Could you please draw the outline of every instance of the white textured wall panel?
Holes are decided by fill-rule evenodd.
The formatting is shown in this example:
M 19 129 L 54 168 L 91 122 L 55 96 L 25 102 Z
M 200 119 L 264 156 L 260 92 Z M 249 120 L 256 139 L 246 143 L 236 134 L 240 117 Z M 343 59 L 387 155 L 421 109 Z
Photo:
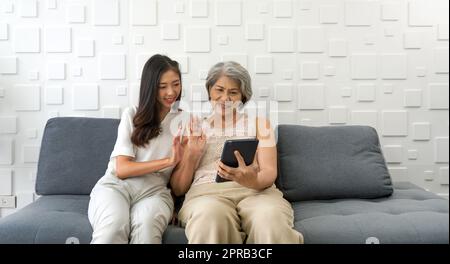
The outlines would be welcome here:
M 45 101 L 47 105 L 62 105 L 63 103 L 63 87 L 54 85 L 55 86 L 47 86 L 45 89 Z
M 407 55 L 405 54 L 383 54 L 381 57 L 382 64 L 381 65 L 381 77 L 384 79 L 388 80 L 403 79 L 407 79 Z
M 332 124 L 346 124 L 348 121 L 348 108 L 344 106 L 333 106 L 329 108 L 329 123 Z
M 339 12 L 340 10 L 338 5 L 324 5 L 320 7 L 320 23 L 325 24 L 335 24 L 339 22 Z
M 211 31 L 210 27 L 186 27 L 185 34 L 185 51 L 188 52 L 194 52 L 205 53 L 210 52 L 211 46 Z
M 38 4 L 37 0 L 20 0 L 19 3 L 19 12 L 22 17 L 37 17 L 38 13 Z
M 85 7 L 84 5 L 76 4 L 70 4 L 67 8 L 66 12 L 67 20 L 68 23 L 85 23 L 86 19 L 85 16 Z
M 301 79 L 306 80 L 316 80 L 320 78 L 320 63 L 318 62 L 305 62 L 301 63 L 301 71 L 300 75 Z
M 14 36 L 14 42 L 13 40 L 14 49 L 16 53 L 36 53 L 40 52 L 40 28 L 36 27 L 28 26 L 21 27 L 17 26 L 19 27 L 15 27 Z
M 246 39 L 249 40 L 263 40 L 265 35 L 265 27 L 263 23 L 247 23 L 246 26 Z
M 331 39 L 329 42 L 329 56 L 332 57 L 346 57 L 347 55 L 347 41 L 343 39 Z
M 50 53 L 60 53 L 71 52 L 72 50 L 72 39 L 71 35 L 72 35 L 70 27 L 48 27 L 47 29 L 46 27 L 45 35 L 46 51 Z
M 190 0 L 190 9 L 191 17 L 196 18 L 203 18 L 208 17 L 209 12 L 208 11 L 209 7 L 208 0 Z
M 41 86 L 37 85 L 16 85 L 14 88 L 12 97 L 14 106 L 16 111 L 39 111 L 41 106 L 41 95 L 40 97 Z
M 429 87 L 429 105 L 430 109 L 439 110 L 444 110 L 449 108 L 449 87 L 448 83 L 446 84 L 430 84 Z
M 378 59 L 376 54 L 352 54 L 351 59 L 351 73 L 352 79 L 359 80 L 370 80 L 377 79 L 378 73 L 378 65 L 377 59 Z
M 414 123 L 412 124 L 413 128 L 413 140 L 418 141 L 427 141 L 431 139 L 431 124 L 426 122 L 422 122 L 424 123 Z
M 385 136 L 407 136 L 408 134 L 408 112 L 406 111 L 383 111 L 382 114 L 383 125 L 382 129 L 384 137 Z
M 23 146 L 23 162 L 26 163 L 37 163 L 38 161 L 39 156 L 40 146 L 31 146 L 25 145 L 27 146 Z
M 271 27 L 269 30 L 269 51 L 273 53 L 290 53 L 295 52 L 295 29 L 291 27 Z
M 403 151 L 404 153 L 403 147 L 400 145 L 387 145 L 383 147 L 383 153 L 385 157 L 387 163 L 401 163 L 403 162 L 404 156 Z
M 447 47 L 445 48 L 436 48 L 434 51 L 434 57 L 433 64 L 435 73 L 449 73 L 449 48 Z
M 433 5 L 430 5 L 428 0 L 411 0 L 408 3 L 409 26 L 432 26 L 433 24 L 433 16 L 434 10 Z
M 259 56 L 255 57 L 255 73 L 260 74 L 269 74 L 273 72 L 273 57 L 271 56 Z
M 438 163 L 448 163 L 449 161 L 449 137 L 438 137 L 436 138 L 435 139 L 435 162 Z
M 13 140 L 0 138 L 0 165 L 12 165 L 14 159 L 13 158 Z
M 374 15 L 378 7 L 374 1 L 360 0 L 346 0 L 345 3 L 345 22 L 347 26 L 371 26 L 374 21 Z
M 0 40 L 8 40 L 9 36 L 9 27 L 7 23 L 4 23 L 0 22 Z
M 389 172 L 394 182 L 399 182 L 410 181 L 411 179 L 409 175 L 409 173 L 408 168 L 404 167 L 390 167 L 389 170 Z
M 12 195 L 12 170 L 10 169 L 0 169 L 0 195 Z
M 92 1 L 93 9 L 92 16 L 93 14 L 93 24 L 96 26 L 112 26 L 119 25 L 120 17 L 119 0 L 96 0 Z M 142 2 L 143 0 L 139 1 Z
M 180 37 L 180 27 L 179 23 L 175 22 L 167 22 L 162 25 L 163 26 L 162 31 L 162 39 L 167 40 L 178 40 Z
M 400 19 L 402 12 L 402 6 L 401 2 L 397 1 L 390 1 L 382 4 L 381 10 L 382 16 L 382 20 L 391 21 L 396 21 Z
M 73 100 L 73 110 L 97 110 L 99 107 L 99 90 L 98 85 L 92 84 L 78 84 L 73 86 L 72 92 Z
M 130 15 L 131 19 L 131 25 L 136 26 L 151 26 L 157 24 L 157 9 L 158 5 L 156 0 L 130 0 L 131 7 L 131 11 Z
M 216 15 L 216 26 L 240 26 L 242 22 L 242 0 L 216 0 L 215 17 Z
M 47 66 L 47 79 L 50 80 L 65 80 L 66 78 L 66 70 L 65 63 L 63 62 L 49 62 Z
M 17 133 L 17 117 L 15 116 L 0 116 L 0 135 L 3 134 L 13 134 Z
M 275 87 L 275 99 L 280 102 L 287 102 L 292 101 L 293 97 L 293 89 L 294 89 L 293 85 L 287 84 L 276 84 Z
M 121 80 L 126 79 L 126 58 L 125 54 L 104 53 L 100 55 L 99 72 L 100 70 L 100 78 L 104 80 Z
M 17 196 L 21 207 L 32 200 L 36 163 L 46 120 L 53 117 L 73 116 L 119 118 L 124 108 L 137 103 L 143 65 L 155 53 L 165 54 L 179 62 L 183 76 L 183 100 L 208 101 L 204 85 L 210 67 L 219 61 L 234 60 L 244 65 L 252 77 L 253 99 L 261 103 L 276 103 L 279 112 L 272 122 L 317 126 L 332 125 L 367 125 L 376 128 L 394 180 L 407 180 L 440 194 L 448 194 L 448 157 L 449 59 L 448 0 L 142 0 L 0 0 L 0 170 L 12 170 L 10 193 Z M 10 214 L 13 210 L 0 209 L 0 215 Z M 206 105 L 197 112 L 208 110 Z
M 440 184 L 443 185 L 449 185 L 449 167 L 444 167 L 440 168 L 439 172 L 440 180 Z
M 6 57 L 0 57 L 0 74 L 16 74 L 17 72 L 17 57 L 13 56 L 8 56 Z
M 376 129 L 378 128 L 378 112 L 376 111 L 353 111 L 351 115 L 352 123 L 354 125 L 361 125 L 370 126 Z
M 422 90 L 418 90 L 414 89 L 415 90 L 408 90 L 410 89 L 404 91 L 405 101 L 404 106 L 407 107 L 421 107 L 422 105 L 422 94 L 423 94 Z
M 76 50 L 78 58 L 79 57 L 93 57 L 95 54 L 95 41 L 91 39 L 81 39 L 77 41 L 77 50 Z
M 293 5 L 292 0 L 274 0 L 274 16 L 277 18 L 288 18 L 292 17 L 292 15 Z
M 322 27 L 301 27 L 299 30 L 299 51 L 305 53 L 322 53 L 324 50 L 325 39 L 325 35 L 324 31 Z
M 304 85 L 299 85 L 298 90 L 298 108 L 302 110 L 321 110 L 325 108 L 325 88 L 323 84 L 302 84 Z
M 376 88 L 375 84 L 371 83 L 366 83 L 368 84 L 359 84 L 357 88 L 357 95 L 358 101 L 363 102 L 372 102 L 376 100 Z

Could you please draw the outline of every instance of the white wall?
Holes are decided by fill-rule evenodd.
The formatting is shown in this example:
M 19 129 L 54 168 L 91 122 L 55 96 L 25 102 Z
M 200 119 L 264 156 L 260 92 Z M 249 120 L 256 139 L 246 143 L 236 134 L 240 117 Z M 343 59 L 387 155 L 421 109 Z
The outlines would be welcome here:
M 316 0 L 312 1 L 286 0 L 158 0 L 0 0 L 0 195 L 16 195 L 19 208 L 33 201 L 36 166 L 44 125 L 48 118 L 56 116 L 118 117 L 122 109 L 136 100 L 141 66 L 154 53 L 164 53 L 179 60 L 183 66 L 185 91 L 188 96 L 191 90 L 202 89 L 207 69 L 218 61 L 233 59 L 245 64 L 253 77 L 256 100 L 278 100 L 282 112 L 279 117 L 282 123 L 317 125 L 369 124 L 377 128 L 394 179 L 410 181 L 440 194 L 448 194 L 448 137 L 449 133 L 448 106 L 449 79 L 448 0 L 388 0 L 380 1 L 348 0 Z M 14 209 L 1 209 L 1 215 L 10 214 Z

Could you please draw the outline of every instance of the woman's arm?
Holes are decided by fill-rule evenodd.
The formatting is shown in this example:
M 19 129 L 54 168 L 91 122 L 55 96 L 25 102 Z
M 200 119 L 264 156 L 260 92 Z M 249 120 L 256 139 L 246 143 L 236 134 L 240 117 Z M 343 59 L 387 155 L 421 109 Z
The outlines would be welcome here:
M 150 173 L 156 172 L 169 167 L 174 166 L 170 158 L 168 158 L 146 162 L 135 162 L 132 157 L 124 156 L 116 156 L 116 174 L 118 178 L 123 179 L 144 175 Z
M 189 189 L 192 182 L 195 171 L 199 162 L 199 159 L 193 155 L 189 155 L 188 153 L 184 153 L 183 158 L 179 164 L 175 168 L 170 179 L 170 183 L 173 193 L 177 196 L 181 196 L 185 194 Z
M 264 189 L 272 186 L 275 181 L 277 177 L 277 153 L 275 135 L 269 121 L 264 119 L 258 119 L 257 124 L 257 137 L 260 141 L 257 153 L 257 159 L 259 170 L 257 177 L 257 185 L 258 189 Z
M 176 196 L 180 196 L 185 194 L 188 190 L 193 180 L 194 174 L 197 168 L 204 153 L 206 145 L 206 136 L 203 131 L 199 126 L 200 122 L 197 118 L 192 118 L 189 127 L 190 135 L 182 142 L 186 145 L 183 148 L 183 157 L 172 173 L 170 184 L 173 192 Z
M 150 173 L 156 172 L 166 168 L 176 166 L 182 159 L 183 151 L 182 146 L 180 142 L 180 136 L 178 135 L 173 139 L 172 148 L 172 156 L 164 159 L 156 160 L 145 162 L 135 162 L 132 157 L 120 155 L 116 157 L 116 174 L 118 178 L 123 179 L 144 175 Z

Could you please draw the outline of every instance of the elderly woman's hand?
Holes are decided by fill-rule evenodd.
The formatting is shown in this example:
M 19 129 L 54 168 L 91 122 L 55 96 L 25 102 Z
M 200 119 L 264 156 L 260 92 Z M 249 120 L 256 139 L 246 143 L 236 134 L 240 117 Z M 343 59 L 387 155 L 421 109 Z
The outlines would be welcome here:
M 195 117 L 191 117 L 189 128 L 189 134 L 183 141 L 184 146 L 185 144 L 186 154 L 191 160 L 198 163 L 201 158 L 205 152 L 206 148 L 206 144 L 207 138 L 201 127 L 200 120 Z
M 255 189 L 257 185 L 257 178 L 259 170 L 257 159 L 255 158 L 254 162 L 248 166 L 245 163 L 244 159 L 238 151 L 234 152 L 236 158 L 238 162 L 238 167 L 236 168 L 230 167 L 226 165 L 220 161 L 218 163 L 218 173 L 222 178 L 234 181 L 245 187 L 251 188 Z

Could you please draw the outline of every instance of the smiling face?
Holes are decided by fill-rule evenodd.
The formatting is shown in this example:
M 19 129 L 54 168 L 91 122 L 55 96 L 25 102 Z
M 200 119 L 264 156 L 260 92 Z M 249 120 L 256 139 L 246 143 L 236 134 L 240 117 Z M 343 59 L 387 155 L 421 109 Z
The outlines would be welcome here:
M 210 89 L 209 94 L 210 94 L 211 102 L 213 107 L 216 111 L 221 110 L 222 115 L 226 115 L 224 113 L 233 108 L 236 108 L 242 101 L 243 96 L 240 88 L 240 84 L 236 81 L 226 76 L 221 76 L 217 81 Z
M 178 98 L 181 92 L 181 83 L 180 76 L 174 70 L 169 70 L 162 75 L 160 80 L 157 100 L 161 105 L 163 109 L 170 109 L 172 105 Z

